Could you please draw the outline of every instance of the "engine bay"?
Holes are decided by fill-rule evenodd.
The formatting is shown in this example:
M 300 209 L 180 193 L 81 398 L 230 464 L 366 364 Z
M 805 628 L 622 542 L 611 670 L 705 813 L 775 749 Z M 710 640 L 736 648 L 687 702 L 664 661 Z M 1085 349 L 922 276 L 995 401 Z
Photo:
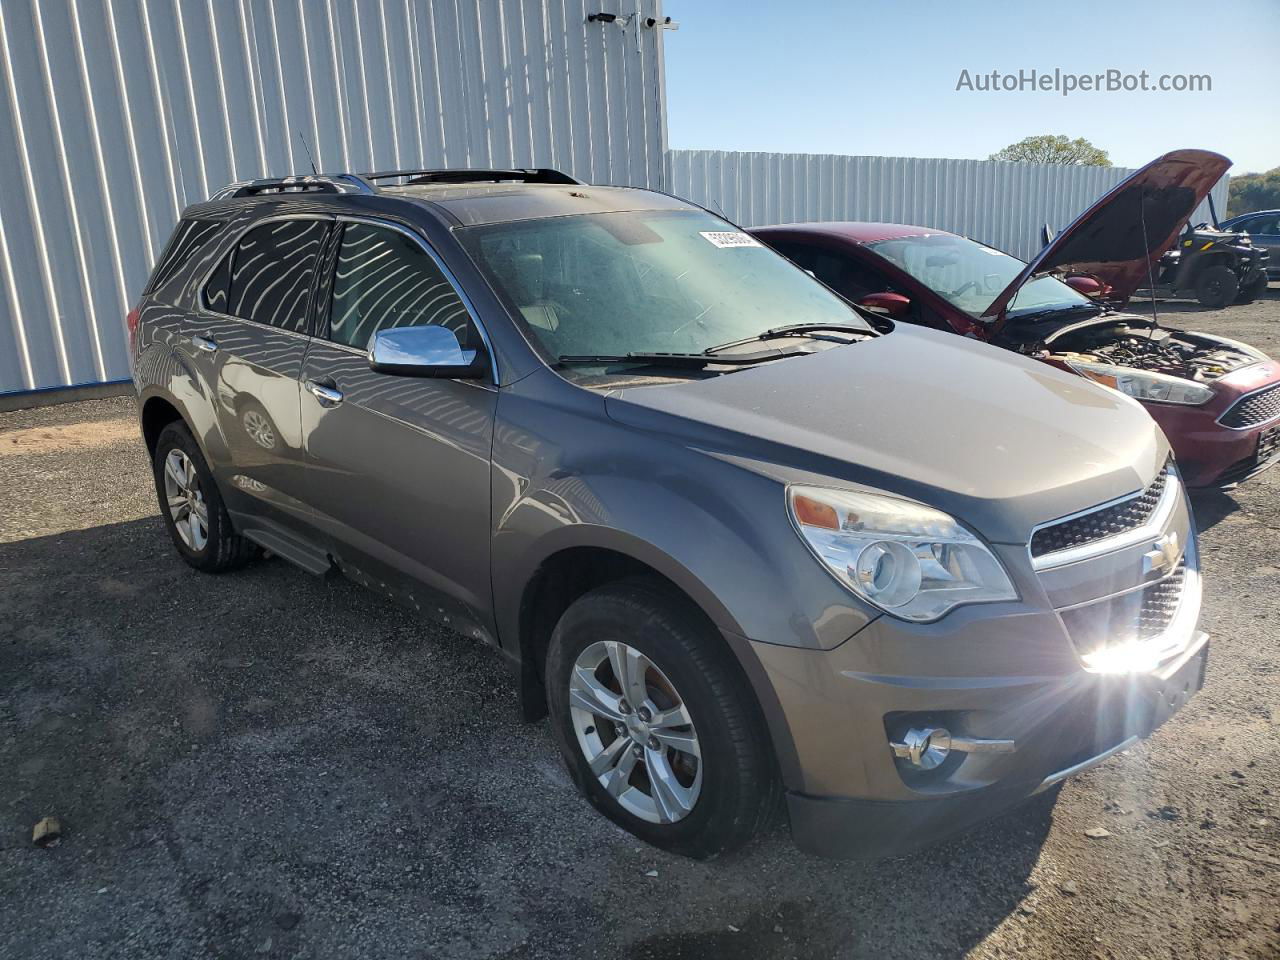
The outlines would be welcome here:
M 1222 376 L 1249 364 L 1257 362 L 1259 357 L 1229 342 L 1204 335 L 1163 329 L 1147 325 L 1136 327 L 1122 321 L 1063 331 L 1032 351 L 1037 357 L 1065 363 L 1082 361 L 1108 364 L 1159 373 L 1205 383 L 1213 382 Z

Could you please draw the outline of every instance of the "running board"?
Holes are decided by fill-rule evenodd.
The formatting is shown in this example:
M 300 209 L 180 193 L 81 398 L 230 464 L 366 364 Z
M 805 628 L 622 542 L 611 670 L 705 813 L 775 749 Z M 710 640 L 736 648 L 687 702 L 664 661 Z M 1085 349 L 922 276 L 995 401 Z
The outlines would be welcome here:
M 332 563 L 327 553 L 322 553 L 310 546 L 295 539 L 270 530 L 258 528 L 240 530 L 242 535 L 273 554 L 277 555 L 308 573 L 318 576 L 325 576 L 332 568 Z

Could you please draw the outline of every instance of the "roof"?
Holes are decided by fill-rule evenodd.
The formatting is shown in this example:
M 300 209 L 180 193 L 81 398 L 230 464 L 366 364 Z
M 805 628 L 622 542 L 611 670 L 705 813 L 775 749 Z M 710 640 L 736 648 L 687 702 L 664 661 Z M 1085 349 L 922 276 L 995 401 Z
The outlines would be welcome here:
M 425 184 L 381 188 L 381 194 L 428 201 L 444 210 L 464 226 L 593 213 L 646 210 L 695 209 L 691 204 L 665 194 L 638 188 L 605 186 L 514 183 L 477 183 L 473 184 Z
M 751 229 L 752 233 L 767 234 L 773 232 L 810 234 L 836 238 L 863 244 L 906 237 L 934 235 L 954 235 L 945 231 L 929 227 L 892 223 L 848 221 L 781 224 Z
M 387 171 L 363 174 L 304 175 L 236 182 L 215 193 L 210 201 L 191 205 L 183 215 L 218 213 L 257 201 L 301 203 L 309 200 L 321 204 L 343 196 L 354 199 L 378 196 L 425 202 L 456 225 L 472 225 L 594 213 L 646 210 L 697 209 L 694 205 L 663 193 L 638 188 L 588 185 L 558 171 L 545 168 L 501 170 L 470 170 L 464 169 Z M 382 184 L 378 181 L 395 179 L 406 182 Z

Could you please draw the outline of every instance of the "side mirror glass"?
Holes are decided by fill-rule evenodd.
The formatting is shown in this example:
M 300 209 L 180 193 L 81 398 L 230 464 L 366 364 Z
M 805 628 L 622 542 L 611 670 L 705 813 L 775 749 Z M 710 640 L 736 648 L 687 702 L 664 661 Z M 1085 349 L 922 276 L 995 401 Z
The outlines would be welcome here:
M 893 317 L 899 317 L 906 314 L 910 306 L 910 299 L 902 294 L 891 292 L 879 292 L 866 295 L 858 301 L 859 305 L 870 310 Z
M 481 376 L 486 368 L 483 351 L 463 349 L 453 331 L 446 327 L 437 325 L 425 325 L 383 329 L 376 332 L 368 342 L 369 367 L 376 372 L 406 376 L 448 378 L 472 378 Z

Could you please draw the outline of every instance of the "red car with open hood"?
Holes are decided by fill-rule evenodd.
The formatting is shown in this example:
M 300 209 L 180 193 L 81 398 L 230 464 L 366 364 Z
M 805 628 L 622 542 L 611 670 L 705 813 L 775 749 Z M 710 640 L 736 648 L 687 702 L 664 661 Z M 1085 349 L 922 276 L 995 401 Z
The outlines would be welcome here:
M 1032 356 L 1119 390 L 1143 404 L 1168 435 L 1186 483 L 1191 486 L 1227 485 L 1243 480 L 1280 460 L 1280 365 L 1252 346 L 1219 336 L 1172 329 L 1151 318 L 1123 309 L 1136 289 L 1145 287 L 1158 259 L 1177 241 L 1182 226 L 1231 164 L 1225 156 L 1203 150 L 1179 150 L 1164 155 L 1128 177 L 1055 237 L 1029 264 L 968 238 L 925 227 L 877 223 L 829 222 L 760 227 L 751 232 L 852 301 L 895 318 L 952 331 Z

